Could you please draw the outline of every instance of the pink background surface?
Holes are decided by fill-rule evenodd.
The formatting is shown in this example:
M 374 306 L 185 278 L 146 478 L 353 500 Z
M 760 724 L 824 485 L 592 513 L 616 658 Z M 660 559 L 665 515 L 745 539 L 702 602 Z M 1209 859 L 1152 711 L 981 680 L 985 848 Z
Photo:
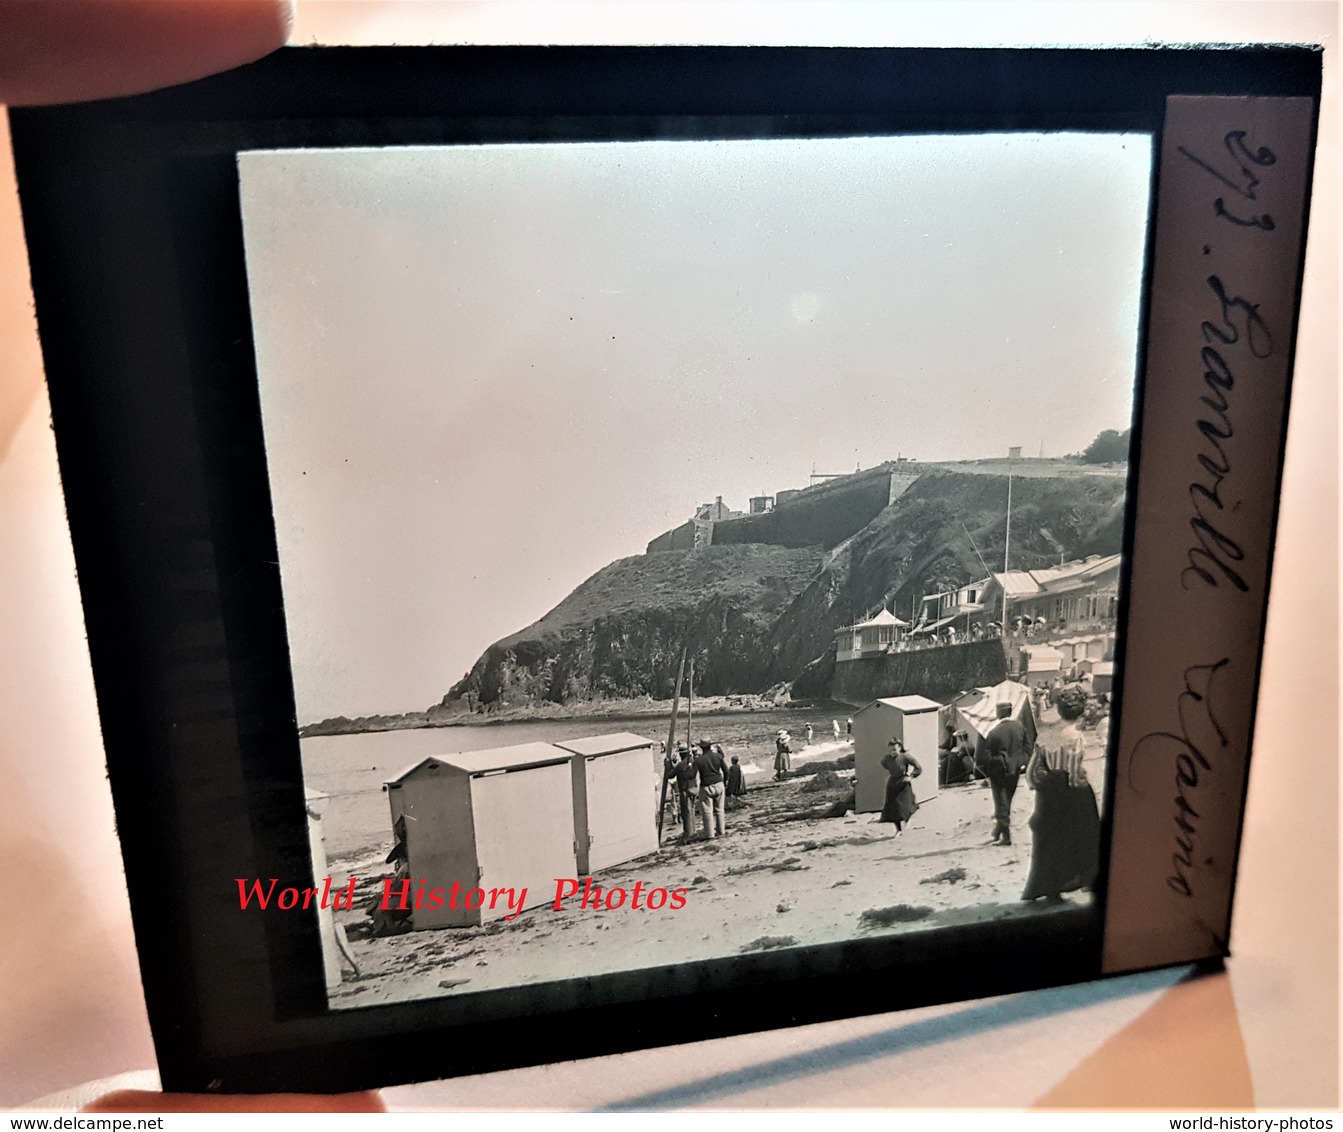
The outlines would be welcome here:
M 1224 42 L 1259 40 L 1326 43 L 1325 90 L 1278 546 L 1229 974 L 1173 988 L 1168 975 L 837 1023 L 387 1091 L 392 1107 L 587 1107 L 643 1097 L 646 1103 L 755 1107 L 1120 1105 L 1335 1106 L 1338 1099 L 1338 405 L 1337 10 L 1333 3 L 994 4 L 765 4 L 375 3 L 316 1 L 300 4 L 294 42 L 681 42 L 882 44 Z M 141 993 L 35 332 L 7 145 L 0 174 L 0 639 L 0 838 L 7 923 L 0 935 L 0 1106 L 18 1104 L 102 1077 L 152 1068 L 154 1057 Z

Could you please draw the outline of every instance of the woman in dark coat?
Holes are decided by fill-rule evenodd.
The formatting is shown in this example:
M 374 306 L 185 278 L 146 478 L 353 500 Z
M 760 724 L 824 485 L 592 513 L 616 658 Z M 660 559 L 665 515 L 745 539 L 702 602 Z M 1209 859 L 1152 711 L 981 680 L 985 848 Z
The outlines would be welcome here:
M 891 752 L 881 760 L 881 764 L 888 772 L 884 806 L 879 819 L 881 823 L 893 822 L 899 832 L 916 811 L 917 805 L 911 780 L 922 774 L 922 767 L 913 756 L 908 754 L 900 741 L 894 739 L 890 741 Z
M 1043 897 L 1057 901 L 1064 892 L 1092 888 L 1099 867 L 1100 825 L 1097 803 L 1084 771 L 1080 752 L 1047 752 L 1038 746 L 1026 768 L 1026 779 L 1036 792 L 1034 813 L 1030 820 L 1033 838 L 1031 868 L 1022 899 L 1028 901 Z

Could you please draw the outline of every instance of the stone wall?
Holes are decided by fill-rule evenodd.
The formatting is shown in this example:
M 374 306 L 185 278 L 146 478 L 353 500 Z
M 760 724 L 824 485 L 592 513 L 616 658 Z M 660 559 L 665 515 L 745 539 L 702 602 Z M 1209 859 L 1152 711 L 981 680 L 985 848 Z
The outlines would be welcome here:
M 652 540 L 647 546 L 645 553 L 650 554 L 668 551 L 694 549 L 696 544 L 696 522 L 692 519 L 678 527 L 666 532 Z
M 713 539 L 715 545 L 760 543 L 791 547 L 815 545 L 830 548 L 845 540 L 872 521 L 889 504 L 890 475 L 874 470 L 811 488 L 790 499 L 787 504 L 768 513 L 741 517 L 716 524 Z
M 911 486 L 921 477 L 923 471 L 899 471 L 891 473 L 888 497 L 888 506 L 896 501 Z
M 997 684 L 1007 677 L 1006 661 L 1001 640 L 987 640 L 947 646 L 891 653 L 882 656 L 836 663 L 830 698 L 859 707 L 878 698 L 917 694 L 944 701 L 967 688 Z

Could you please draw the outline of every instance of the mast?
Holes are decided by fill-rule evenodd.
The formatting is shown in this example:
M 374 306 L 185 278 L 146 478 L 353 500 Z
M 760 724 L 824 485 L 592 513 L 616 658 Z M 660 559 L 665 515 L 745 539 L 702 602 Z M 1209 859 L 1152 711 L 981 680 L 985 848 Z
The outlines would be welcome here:
M 687 748 L 692 745 L 693 692 L 694 686 L 694 659 L 691 655 L 689 662 L 688 696 L 687 701 Z
M 664 816 L 667 797 L 669 774 L 668 760 L 674 757 L 676 726 L 680 694 L 685 673 L 688 646 L 683 646 L 675 689 L 665 757 L 660 801 L 657 820 L 658 844 L 661 845 Z

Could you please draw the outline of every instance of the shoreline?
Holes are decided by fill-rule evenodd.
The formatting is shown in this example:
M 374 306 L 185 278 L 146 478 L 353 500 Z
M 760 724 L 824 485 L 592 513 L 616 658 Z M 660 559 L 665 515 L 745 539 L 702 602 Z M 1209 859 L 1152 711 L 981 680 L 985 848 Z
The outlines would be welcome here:
M 1089 890 L 1074 890 L 1054 902 L 1022 899 L 1033 860 L 1032 791 L 1020 789 L 1012 812 L 1013 843 L 999 846 L 988 839 L 994 804 L 986 782 L 943 787 L 935 797 L 923 799 L 904 831 L 851 808 L 853 769 L 793 776 L 774 782 L 757 759 L 742 804 L 727 812 L 724 835 L 706 840 L 698 813 L 686 842 L 672 815 L 656 851 L 587 876 L 594 898 L 583 902 L 578 877 L 529 904 L 518 916 L 469 926 L 374 935 L 366 908 L 382 897 L 389 876 L 382 846 L 332 854 L 329 868 L 336 879 L 357 878 L 353 906 L 337 913 L 357 965 L 327 997 L 333 1010 L 451 997 L 653 969 L 675 963 L 719 961 L 764 951 L 831 946 L 874 936 L 927 932 L 1025 917 L 1078 917 L 1097 907 Z M 1105 780 L 1104 751 L 1091 732 L 1083 734 L 1092 789 Z M 628 893 L 666 890 L 668 904 L 630 911 Z M 1070 725 L 1050 720 L 1047 741 L 1066 744 L 1077 732 Z M 839 754 L 851 745 L 826 739 L 827 754 Z
M 466 727 L 487 727 L 499 724 L 522 722 L 559 722 L 589 718 L 616 721 L 670 717 L 672 700 L 625 699 L 621 700 L 582 701 L 571 705 L 560 704 L 508 706 L 488 713 L 456 711 L 439 715 L 429 712 L 410 712 L 397 715 L 360 717 L 355 719 L 337 718 L 300 726 L 299 738 L 335 736 L 387 731 Z M 704 697 L 694 703 L 693 717 L 759 714 L 772 711 L 809 710 L 832 701 L 820 700 L 792 700 L 780 702 L 758 695 Z M 835 703 L 847 716 L 854 710 L 851 706 Z M 677 715 L 684 719 L 687 706 L 683 700 Z

